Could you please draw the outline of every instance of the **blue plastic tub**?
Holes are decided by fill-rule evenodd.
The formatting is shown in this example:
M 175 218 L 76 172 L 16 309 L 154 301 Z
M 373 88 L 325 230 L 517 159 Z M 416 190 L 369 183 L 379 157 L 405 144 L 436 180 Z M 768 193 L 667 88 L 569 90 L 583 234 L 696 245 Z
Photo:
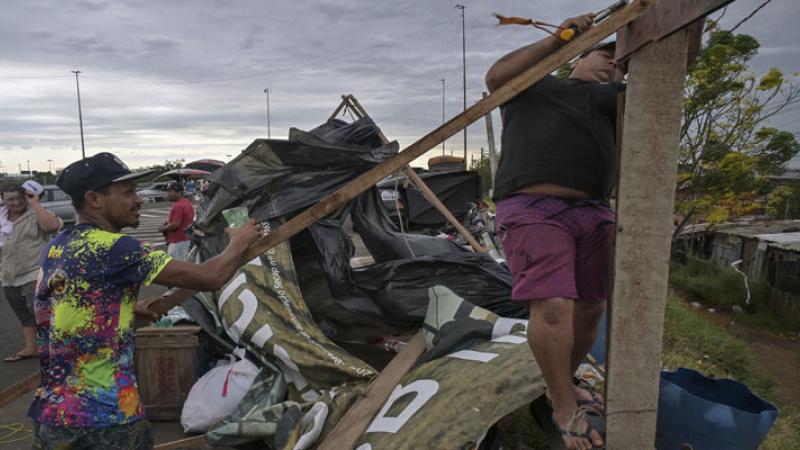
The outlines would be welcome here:
M 690 444 L 694 450 L 752 450 L 758 448 L 778 416 L 778 411 L 775 406 L 753 394 L 745 385 L 730 379 L 712 379 L 690 369 L 680 368 L 674 372 L 661 372 L 659 407 L 656 440 L 656 448 L 660 450 L 679 450 L 682 444 Z

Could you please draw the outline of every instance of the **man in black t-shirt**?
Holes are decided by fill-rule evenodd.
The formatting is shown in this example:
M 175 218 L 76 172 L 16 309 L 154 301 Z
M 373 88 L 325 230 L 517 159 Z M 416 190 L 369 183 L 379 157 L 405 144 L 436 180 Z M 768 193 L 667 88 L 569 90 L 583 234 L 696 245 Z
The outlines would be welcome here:
M 574 61 L 569 79 L 564 80 L 549 76 L 519 94 L 501 107 L 503 125 L 502 156 L 496 176 L 495 191 L 498 231 L 513 277 L 512 300 L 527 303 L 530 313 L 528 332 L 529 344 L 546 381 L 554 420 L 568 449 L 588 449 L 604 445 L 601 434 L 586 421 L 585 414 L 603 410 L 603 398 L 573 385 L 573 374 L 592 346 L 608 296 L 608 268 L 610 241 L 614 231 L 614 214 L 607 203 L 616 179 L 617 155 L 615 138 L 616 94 L 623 89 L 621 68 L 614 61 L 614 43 L 598 45 Z M 548 56 L 566 43 L 555 36 L 551 36 L 503 56 L 486 74 L 487 87 L 494 90 Z M 565 20 L 561 28 L 575 26 L 580 33 L 591 27 L 593 13 Z

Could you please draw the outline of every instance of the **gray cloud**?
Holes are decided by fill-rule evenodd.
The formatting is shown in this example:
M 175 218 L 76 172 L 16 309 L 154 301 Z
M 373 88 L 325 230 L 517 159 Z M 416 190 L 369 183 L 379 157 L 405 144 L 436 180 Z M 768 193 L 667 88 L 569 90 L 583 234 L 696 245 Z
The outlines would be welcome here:
M 8 169 L 44 151 L 61 167 L 80 155 L 73 69 L 80 69 L 87 152 L 116 151 L 132 165 L 156 163 L 164 159 L 218 157 L 238 152 L 256 138 L 266 136 L 265 86 L 273 88 L 270 97 L 272 136 L 286 136 L 290 127 L 309 129 L 326 120 L 345 92 L 355 94 L 390 137 L 407 146 L 441 123 L 442 95 L 440 78 L 446 78 L 445 108 L 448 119 L 462 110 L 461 20 L 454 1 L 407 0 L 399 3 L 368 0 L 177 0 L 166 2 L 136 0 L 63 2 L 58 0 L 6 0 L 0 22 L 0 60 L 2 64 L 0 99 L 0 162 Z M 522 0 L 500 2 L 465 2 L 467 30 L 467 104 L 480 99 L 485 71 L 500 55 L 545 36 L 531 27 L 496 27 L 491 11 L 554 22 L 602 6 L 607 2 Z M 788 73 L 800 72 L 797 23 L 800 13 L 791 0 L 776 0 L 739 30 L 757 36 L 763 48 L 751 67 L 758 74 L 775 65 Z M 722 24 L 732 25 L 755 8 L 760 0 L 739 0 L 729 7 Z M 469 148 L 477 152 L 486 142 L 483 120 L 469 128 Z M 776 119 L 776 125 L 792 121 L 800 108 Z M 446 145 L 461 152 L 460 135 Z M 45 161 L 37 161 L 39 170 L 48 167 Z M 495 128 L 500 130 L 498 114 L 494 114 Z M 800 122 L 788 125 L 800 130 Z

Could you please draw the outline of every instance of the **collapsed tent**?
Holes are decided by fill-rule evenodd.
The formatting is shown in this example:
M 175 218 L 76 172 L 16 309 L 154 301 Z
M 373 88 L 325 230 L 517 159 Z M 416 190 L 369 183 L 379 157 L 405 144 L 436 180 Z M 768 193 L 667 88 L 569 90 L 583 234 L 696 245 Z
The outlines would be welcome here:
M 212 427 L 207 436 L 212 443 L 232 445 L 260 439 L 272 448 L 310 448 L 328 433 L 389 358 L 359 358 L 342 348 L 368 350 L 370 343 L 387 336 L 407 335 L 426 325 L 430 348 L 414 371 L 408 373 L 365 434 L 363 448 L 419 448 L 459 448 L 476 441 L 498 419 L 541 393 L 543 382 L 522 335 L 515 335 L 526 316 L 526 309 L 510 301 L 511 280 L 508 270 L 486 254 L 472 253 L 444 238 L 398 233 L 381 206 L 377 190 L 372 189 L 296 236 L 247 263 L 220 292 L 196 294 L 195 298 L 205 308 L 204 328 L 219 340 L 243 347 L 263 369 L 234 414 Z M 382 144 L 377 126 L 366 117 L 349 124 L 334 119 L 308 133 L 292 129 L 288 140 L 256 140 L 235 159 L 211 175 L 209 193 L 198 210 L 192 253 L 199 262 L 218 254 L 226 244 L 224 210 L 241 205 L 269 231 L 397 152 L 397 143 Z M 349 266 L 355 249 L 347 224 L 351 223 L 376 263 L 358 270 Z M 454 411 L 453 404 L 470 404 L 471 410 Z M 443 420 L 445 412 L 459 415 L 451 421 Z

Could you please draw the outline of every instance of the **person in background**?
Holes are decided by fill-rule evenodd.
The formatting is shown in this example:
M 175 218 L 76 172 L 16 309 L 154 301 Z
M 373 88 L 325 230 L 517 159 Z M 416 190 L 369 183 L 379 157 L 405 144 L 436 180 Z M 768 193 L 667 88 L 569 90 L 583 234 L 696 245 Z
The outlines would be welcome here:
M 178 182 L 170 184 L 167 188 L 167 198 L 174 202 L 170 210 L 167 222 L 159 228 L 159 231 L 165 234 L 165 238 L 168 246 L 167 251 L 170 256 L 179 260 L 186 261 L 191 242 L 187 233 L 187 230 L 194 220 L 194 210 L 191 203 L 183 194 L 184 190 L 182 185 Z
M 57 216 L 43 207 L 35 190 L 41 191 L 41 187 L 35 181 L 27 181 L 27 186 L 33 189 L 29 191 L 18 185 L 6 185 L 1 188 L 3 205 L 0 209 L 0 270 L 4 294 L 21 325 L 24 342 L 24 347 L 3 360 L 7 362 L 14 362 L 37 356 L 36 337 L 36 328 L 34 312 L 34 300 L 36 280 L 42 248 L 60 228 L 63 223 Z
M 60 174 L 56 184 L 70 196 L 78 214 L 78 223 L 62 231 L 43 249 L 35 302 L 41 380 L 29 412 L 33 422 L 33 449 L 147 450 L 153 447 L 152 434 L 140 400 L 134 365 L 134 317 L 140 285 L 155 283 L 202 291 L 218 291 L 234 275 L 247 248 L 261 236 L 261 229 L 252 219 L 240 228 L 228 229 L 229 242 L 224 251 L 200 264 L 192 264 L 174 259 L 162 251 L 152 249 L 138 240 L 120 233 L 121 228 L 138 226 L 143 199 L 136 194 L 136 179 L 149 173 L 132 173 L 123 162 L 110 153 L 100 153 L 69 165 Z

